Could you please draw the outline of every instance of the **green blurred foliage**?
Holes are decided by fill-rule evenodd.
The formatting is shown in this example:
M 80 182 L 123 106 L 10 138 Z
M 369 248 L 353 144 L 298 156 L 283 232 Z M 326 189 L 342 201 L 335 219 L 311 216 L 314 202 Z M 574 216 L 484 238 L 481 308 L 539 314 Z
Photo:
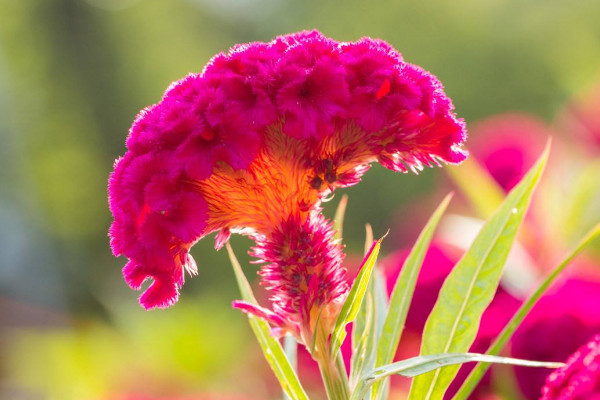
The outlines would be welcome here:
M 107 206 L 106 184 L 114 159 L 125 153 L 124 140 L 132 120 L 140 109 L 158 101 L 169 83 L 193 71 L 200 71 L 211 56 L 237 43 L 271 39 L 276 35 L 313 27 L 338 40 L 355 40 L 363 35 L 384 38 L 402 52 L 406 60 L 423 66 L 441 78 L 459 113 L 468 122 L 503 111 L 520 109 L 550 119 L 568 98 L 597 80 L 600 72 L 600 3 L 596 0 L 562 1 L 558 0 L 422 1 L 348 0 L 343 2 L 270 0 L 0 0 L 0 211 L 13 215 L 11 221 L 0 220 L 0 239 L 15 255 L 0 257 L 0 294 L 22 302 L 43 305 L 92 324 L 62 333 L 27 335 L 27 343 L 39 343 L 22 353 L 21 366 L 42 355 L 53 362 L 52 374 L 82 368 L 96 369 L 95 354 L 110 360 L 94 375 L 81 370 L 72 374 L 107 379 L 118 375 L 118 370 L 101 370 L 122 358 L 134 363 L 139 354 L 129 346 L 142 344 L 145 332 L 180 335 L 177 344 L 153 349 L 147 361 L 181 373 L 187 379 L 210 374 L 198 362 L 213 364 L 215 371 L 223 366 L 214 358 L 212 342 L 204 336 L 202 350 L 190 333 L 178 332 L 174 325 L 188 326 L 205 335 L 238 335 L 227 330 L 215 334 L 214 321 L 223 318 L 232 326 L 244 319 L 228 308 L 229 301 L 237 296 L 234 279 L 225 253 L 213 251 L 212 236 L 200 242 L 192 251 L 199 264 L 200 276 L 187 281 L 183 299 L 208 291 L 215 297 L 211 302 L 225 306 L 197 318 L 168 321 L 170 313 L 144 313 L 139 307 L 130 312 L 131 324 L 113 324 L 115 310 L 106 304 L 106 299 L 115 297 L 129 306 L 136 304 L 136 294 L 127 289 L 119 274 L 125 260 L 112 257 L 106 233 L 112 219 Z M 398 175 L 375 165 L 360 185 L 344 191 L 350 195 L 344 234 L 349 251 L 360 253 L 364 242 L 364 223 L 371 222 L 378 237 L 391 227 L 392 237 L 403 238 L 403 231 L 417 232 L 428 215 L 417 221 L 397 208 L 417 199 L 430 212 L 442 196 L 428 196 L 443 181 L 440 169 L 424 171 L 420 176 Z M 249 263 L 245 251 L 251 242 L 235 237 L 233 244 L 244 266 Z M 91 393 L 102 384 L 92 381 L 81 383 Z M 329 216 L 333 215 L 338 199 L 324 205 Z M 61 361 L 59 354 L 75 352 Z M 162 364 L 167 357 L 174 357 L 170 364 Z M 59 386 L 62 377 L 50 380 Z M 579 210 L 574 202 L 573 215 Z
M 132 305 L 115 304 L 110 305 L 112 320 L 110 324 L 87 320 L 73 321 L 70 325 L 59 328 L 36 330 L 15 330 L 10 332 L 14 339 L 6 355 L 11 368 L 8 379 L 23 388 L 21 394 L 43 398 L 67 400 L 92 399 L 107 399 L 128 394 L 165 396 L 188 395 L 227 389 L 226 382 L 236 379 L 236 386 L 225 391 L 242 393 L 251 390 L 260 392 L 265 390 L 259 379 L 255 383 L 253 377 L 260 376 L 260 369 L 252 369 L 254 353 L 258 346 L 247 342 L 250 333 L 246 323 L 235 314 L 226 312 L 227 305 L 211 296 L 183 300 L 176 308 L 160 312 L 141 313 Z M 265 366 L 263 376 L 269 372 Z M 238 378 L 245 375 L 252 378 Z

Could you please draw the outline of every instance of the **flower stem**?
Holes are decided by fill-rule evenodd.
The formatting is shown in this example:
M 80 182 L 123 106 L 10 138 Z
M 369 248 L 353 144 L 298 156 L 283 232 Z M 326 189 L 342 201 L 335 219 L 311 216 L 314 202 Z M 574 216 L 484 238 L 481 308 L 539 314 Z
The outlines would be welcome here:
M 334 359 L 331 358 L 327 344 L 326 336 L 321 328 L 317 335 L 317 350 L 316 359 L 318 363 L 329 400 L 348 400 L 350 397 L 350 392 L 348 378 L 342 357 L 339 355 Z

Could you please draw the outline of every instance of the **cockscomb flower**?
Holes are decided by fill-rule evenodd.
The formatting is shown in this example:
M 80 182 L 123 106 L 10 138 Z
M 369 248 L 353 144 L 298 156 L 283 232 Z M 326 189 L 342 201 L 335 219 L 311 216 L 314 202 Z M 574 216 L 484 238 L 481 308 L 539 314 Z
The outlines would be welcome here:
M 423 69 L 405 62 L 392 47 L 381 41 L 365 38 L 353 43 L 338 43 L 315 31 L 280 36 L 271 42 L 240 45 L 214 57 L 201 73 L 193 73 L 170 86 L 159 103 L 142 110 L 134 122 L 127 139 L 127 153 L 117 161 L 109 185 L 110 208 L 115 218 L 110 230 L 113 253 L 130 259 L 123 272 L 128 285 L 138 290 L 146 278 L 153 280 L 139 300 L 145 308 L 165 307 L 175 303 L 186 272 L 194 274 L 197 267 L 189 253 L 192 244 L 215 231 L 217 249 L 223 246 L 232 232 L 247 235 L 257 242 L 251 254 L 265 264 L 260 275 L 273 296 L 270 310 L 241 302 L 235 306 L 269 320 L 274 328 L 304 336 L 310 334 L 317 317 L 325 324 L 334 319 L 347 293 L 342 246 L 334 237 L 333 225 L 320 214 L 322 201 L 337 188 L 356 184 L 375 160 L 395 171 L 419 170 L 426 166 L 461 162 L 467 155 L 461 147 L 467 136 L 463 122 L 455 117 L 451 103 L 438 80 Z
M 546 384 L 542 389 L 542 396 L 539 400 L 595 400 L 600 399 L 600 333 L 580 348 L 567 360 L 567 364 L 554 372 L 547 378 Z

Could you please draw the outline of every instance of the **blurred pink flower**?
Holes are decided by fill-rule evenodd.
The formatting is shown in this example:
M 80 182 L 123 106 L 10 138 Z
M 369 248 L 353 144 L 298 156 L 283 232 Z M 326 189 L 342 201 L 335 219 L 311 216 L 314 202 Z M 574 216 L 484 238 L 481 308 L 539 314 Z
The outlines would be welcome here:
M 165 307 L 176 302 L 186 271 L 196 274 L 196 265 L 189 254 L 190 246 L 208 234 L 216 231 L 216 248 L 222 247 L 232 232 L 242 233 L 257 241 L 252 254 L 265 264 L 261 273 L 264 285 L 272 292 L 272 310 L 237 301 L 234 306 L 269 320 L 277 332 L 289 331 L 300 338 L 311 338 L 317 315 L 324 326 L 332 325 L 348 289 L 344 276 L 342 245 L 335 239 L 332 224 L 320 215 L 320 202 L 337 188 L 356 184 L 375 160 L 395 171 L 415 170 L 445 162 L 458 163 L 467 156 L 461 147 L 466 137 L 464 123 L 455 117 L 451 103 L 438 80 L 420 68 L 404 62 L 401 56 L 385 42 L 364 38 L 355 43 L 338 43 L 314 31 L 281 36 L 269 43 L 253 43 L 235 46 L 229 53 L 216 55 L 201 74 L 192 74 L 169 86 L 161 102 L 142 110 L 134 122 L 127 140 L 128 152 L 117 162 L 109 183 L 110 207 L 115 219 L 110 230 L 113 253 L 130 258 L 123 272 L 129 286 L 139 290 L 146 277 L 155 281 L 139 299 L 144 308 Z
M 545 386 L 542 389 L 542 396 L 539 400 L 596 400 L 600 399 L 600 335 L 596 335 L 589 342 L 578 349 L 575 353 L 571 355 L 567 361 L 567 365 L 555 371 L 547 378 Z
M 474 157 L 482 164 L 501 187 L 506 191 L 512 189 L 532 166 L 543 149 L 544 145 L 551 133 L 550 128 L 541 120 L 534 116 L 522 113 L 508 113 L 493 116 L 472 124 L 471 129 L 470 149 Z
M 537 303 L 513 337 L 511 348 L 511 356 L 518 358 L 545 361 L 563 361 L 580 346 L 590 340 L 594 334 L 600 331 L 600 279 L 594 279 L 587 275 L 584 279 L 577 277 L 571 277 L 555 287 Z M 527 399 L 533 400 L 538 399 L 548 371 L 540 368 L 515 367 L 515 373 L 520 388 Z

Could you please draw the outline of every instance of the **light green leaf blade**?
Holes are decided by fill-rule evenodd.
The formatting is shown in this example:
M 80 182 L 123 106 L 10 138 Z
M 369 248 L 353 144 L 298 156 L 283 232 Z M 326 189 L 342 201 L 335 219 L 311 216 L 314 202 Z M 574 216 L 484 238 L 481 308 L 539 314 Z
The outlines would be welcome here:
M 363 307 L 366 300 L 368 311 L 368 317 L 366 329 L 364 330 L 357 347 L 353 349 L 353 354 L 351 360 L 351 371 L 350 382 L 352 388 L 361 376 L 366 372 L 374 368 L 375 364 L 378 340 L 381 335 L 384 323 L 388 310 L 388 300 L 385 278 L 379 269 L 376 266 L 373 271 L 367 292 L 363 301 Z
M 385 320 L 389 309 L 389 298 L 387 292 L 386 279 L 382 271 L 376 266 L 373 272 L 373 285 L 372 289 L 375 300 L 376 309 L 375 329 L 376 327 L 376 336 L 379 341 L 384 327 Z
M 276 376 L 286 396 L 294 400 L 309 400 L 295 372 L 287 358 L 281 344 L 270 333 L 270 328 L 268 323 L 249 314 L 249 322 L 266 359 Z M 249 283 L 246 278 L 238 261 L 229 243 L 226 244 L 229 257 L 233 267 L 236 278 L 243 300 L 255 304 L 257 304 Z
M 295 338 L 292 335 L 288 334 L 284 338 L 284 344 L 283 346 L 286 357 L 290 363 L 294 371 L 297 371 L 297 348 L 298 344 Z M 284 391 L 284 400 L 291 400 L 291 399 Z
M 344 194 L 341 199 L 336 210 L 334 217 L 334 227 L 335 233 L 334 238 L 342 240 L 343 236 L 343 224 L 348 201 L 348 195 Z
M 294 337 L 290 334 L 286 334 L 284 338 L 284 344 L 283 346 L 286 357 L 290 363 L 295 372 L 297 369 L 297 353 L 298 343 Z
M 564 206 L 564 212 L 560 213 L 562 222 L 559 226 L 565 238 L 570 239 L 576 235 L 586 231 L 591 225 L 595 218 L 589 216 L 599 217 L 600 209 L 597 199 L 600 192 L 600 186 L 598 183 L 598 176 L 600 176 L 600 159 L 596 159 L 579 172 L 575 181 L 569 188 L 570 195 Z
M 363 301 L 363 305 L 360 307 L 366 309 L 366 319 L 364 323 L 364 328 L 360 337 L 353 341 L 352 354 L 350 362 L 350 377 L 349 381 L 351 389 L 355 386 L 362 374 L 365 368 L 365 364 L 369 364 L 369 358 L 372 358 L 372 353 L 369 354 L 369 349 L 373 347 L 376 338 L 375 331 L 375 307 L 372 290 L 368 290 Z
M 347 298 L 336 321 L 334 329 L 331 337 L 330 352 L 332 358 L 336 356 L 339 349 L 345 338 L 346 334 L 345 328 L 347 324 L 353 321 L 356 317 L 368 286 L 371 274 L 378 255 L 382 238 L 376 241 L 373 245 L 370 251 L 365 258 L 359 273 L 353 283 Z
M 538 287 L 535 291 L 523 304 L 507 324 L 492 344 L 487 350 L 486 354 L 494 355 L 499 354 L 502 349 L 533 307 L 559 275 L 569 264 L 571 260 L 593 241 L 600 236 L 600 224 L 598 224 L 590 231 L 584 237 L 578 244 L 563 260 Z M 489 364 L 478 364 L 470 373 L 463 383 L 458 391 L 453 398 L 453 400 L 464 400 L 468 398 L 484 375 L 489 367 Z
M 374 280 L 370 279 L 368 288 L 352 326 L 352 355 L 350 363 L 350 387 L 353 388 L 360 377 L 369 364 L 374 365 L 373 349 L 376 343 L 377 335 L 371 333 L 376 331 L 376 310 Z M 365 239 L 364 251 L 365 257 L 369 252 L 374 242 L 372 228 L 370 224 L 366 224 L 365 229 L 366 234 Z M 376 266 L 373 271 L 377 271 Z
M 421 356 L 415 357 L 377 368 L 365 376 L 359 383 L 356 390 L 352 395 L 351 400 L 361 400 L 368 390 L 370 386 L 392 375 L 401 375 L 407 377 L 415 377 L 441 368 L 446 366 L 459 365 L 468 362 L 480 362 L 515 365 L 533 367 L 558 368 L 564 365 L 563 363 L 533 361 L 474 353 L 449 353 Z
M 362 303 L 358 313 L 353 324 L 352 335 L 352 349 L 356 349 L 366 327 L 367 314 L 368 310 L 375 310 L 373 309 L 368 309 L 366 303 L 367 296 L 365 296 Z M 366 232 L 364 250 L 364 255 L 367 255 L 374 241 L 372 228 L 370 224 L 366 224 L 365 228 Z
M 453 195 L 449 194 L 443 200 L 432 215 L 414 245 L 404 263 L 397 279 L 391 296 L 389 309 L 378 344 L 376 366 L 380 366 L 388 364 L 393 360 L 402 332 L 421 266 L 435 230 Z M 372 388 L 373 400 L 382 398 L 381 383 L 377 382 Z
M 443 285 L 436 303 L 425 325 L 422 342 L 421 355 L 448 353 L 460 353 L 468 351 L 476 335 L 483 312 L 491 301 L 497 288 L 502 271 L 518 229 L 525 214 L 535 187 L 540 178 L 548 157 L 549 143 L 541 157 L 518 185 L 513 189 L 500 207 L 484 225 L 471 246 L 454 268 Z M 459 366 L 450 366 L 418 377 L 413 380 L 408 400 L 436 400 L 441 399 L 458 370 Z

